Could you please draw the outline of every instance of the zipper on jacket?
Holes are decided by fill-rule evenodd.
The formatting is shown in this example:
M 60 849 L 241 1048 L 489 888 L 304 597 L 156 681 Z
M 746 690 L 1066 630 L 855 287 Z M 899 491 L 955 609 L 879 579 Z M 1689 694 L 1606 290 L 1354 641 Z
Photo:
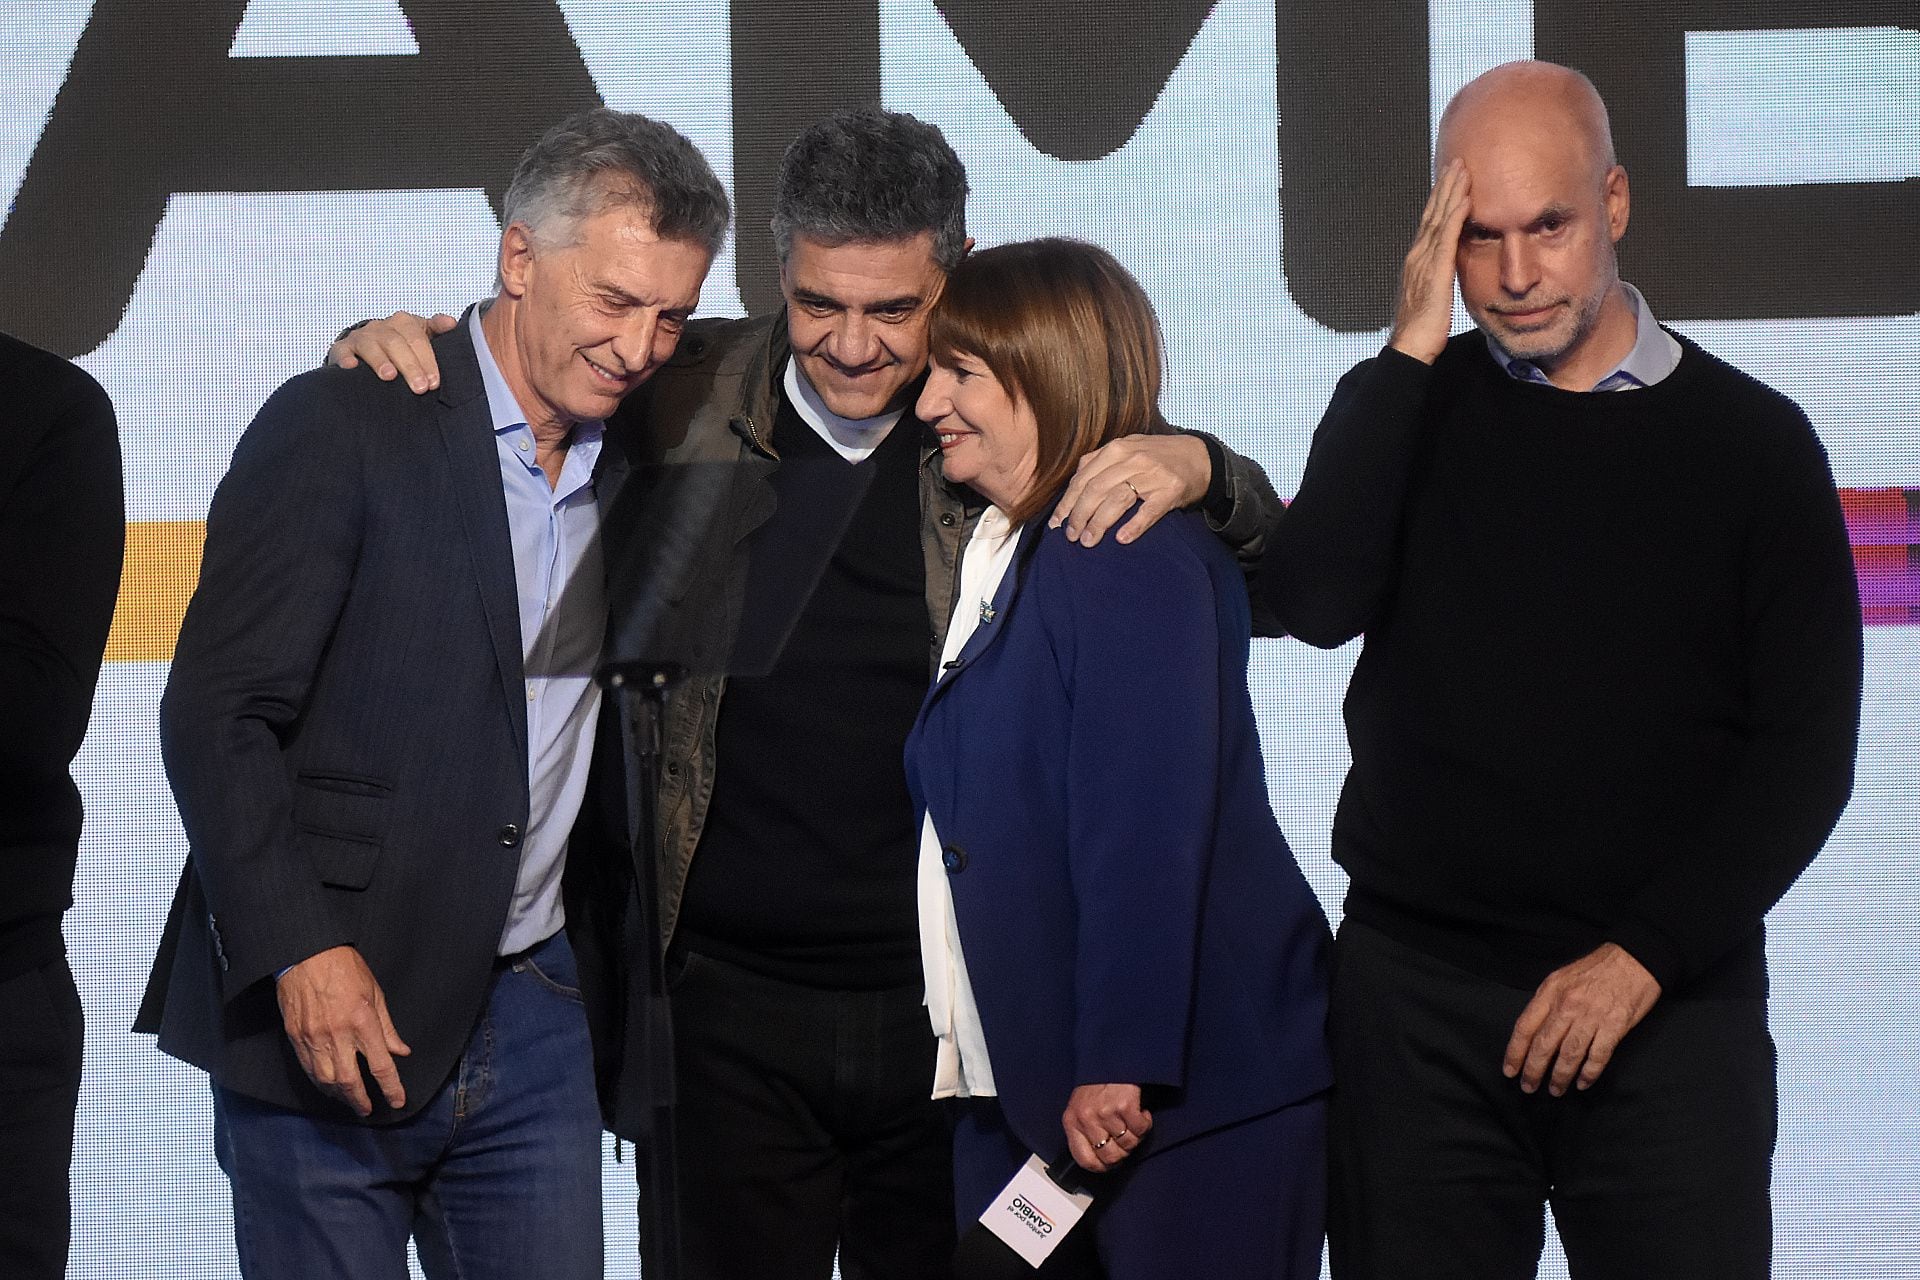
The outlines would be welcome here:
M 779 454 L 772 448 L 770 439 L 763 439 L 751 415 L 741 414 L 732 418 L 730 423 L 736 431 L 746 436 L 750 445 L 754 450 L 775 461 L 781 460 Z

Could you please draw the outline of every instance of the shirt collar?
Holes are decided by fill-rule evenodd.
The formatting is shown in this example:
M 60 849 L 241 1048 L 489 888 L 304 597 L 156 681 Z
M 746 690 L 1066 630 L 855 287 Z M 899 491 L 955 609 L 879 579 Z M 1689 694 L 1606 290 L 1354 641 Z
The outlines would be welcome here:
M 480 370 L 493 428 L 497 436 L 523 432 L 532 437 L 527 417 L 507 383 L 491 350 L 481 322 L 482 313 L 491 305 L 490 301 L 473 309 L 469 319 L 470 333 Z M 583 420 L 573 426 L 570 445 L 597 444 L 603 432 L 603 423 L 598 420 Z
M 1636 287 L 1624 281 L 1620 283 L 1636 318 L 1636 337 L 1634 345 L 1622 360 L 1594 384 L 1593 391 L 1629 390 L 1651 386 L 1670 375 L 1681 359 L 1681 348 L 1674 338 L 1660 327 L 1644 297 Z M 1547 384 L 1551 381 L 1536 364 L 1510 356 L 1490 335 L 1484 335 L 1489 351 L 1503 370 L 1517 380 Z
M 800 369 L 797 359 L 789 356 L 783 376 L 784 389 L 797 414 L 827 443 L 849 461 L 860 461 L 880 445 L 906 412 L 905 407 L 862 420 L 847 419 L 833 413 Z

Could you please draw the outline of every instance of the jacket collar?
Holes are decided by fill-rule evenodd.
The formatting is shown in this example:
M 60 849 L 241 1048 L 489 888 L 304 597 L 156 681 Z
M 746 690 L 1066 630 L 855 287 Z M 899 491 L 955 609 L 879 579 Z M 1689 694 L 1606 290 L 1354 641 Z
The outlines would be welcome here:
M 780 456 L 772 447 L 772 432 L 779 405 L 781 371 L 791 351 L 784 311 L 769 317 L 765 342 L 743 345 L 740 355 L 724 361 L 716 373 L 717 377 L 737 376 L 744 380 L 740 408 L 729 420 L 729 427 L 749 448 L 777 462 Z M 743 362 L 738 369 L 727 367 L 735 361 Z
M 463 408 L 479 397 L 484 402 L 485 388 L 478 359 L 471 342 L 471 321 L 480 304 L 474 304 L 463 311 L 458 325 L 446 333 L 435 337 L 432 341 L 441 376 L 437 397 L 441 404 L 452 409 Z
M 983 613 L 981 625 L 977 626 L 954 659 L 943 666 L 928 699 L 929 704 L 946 687 L 980 658 L 1005 632 L 1019 601 L 1024 579 L 1041 537 L 1048 531 L 1045 519 L 1037 516 L 1021 528 L 1012 562 Z M 969 608 L 969 601 L 957 602 L 957 608 Z
M 479 363 L 469 334 L 470 307 L 458 327 L 432 340 L 441 375 L 438 421 L 492 645 L 495 653 L 506 706 L 523 759 L 527 740 L 522 651 L 512 546 L 495 440 Z

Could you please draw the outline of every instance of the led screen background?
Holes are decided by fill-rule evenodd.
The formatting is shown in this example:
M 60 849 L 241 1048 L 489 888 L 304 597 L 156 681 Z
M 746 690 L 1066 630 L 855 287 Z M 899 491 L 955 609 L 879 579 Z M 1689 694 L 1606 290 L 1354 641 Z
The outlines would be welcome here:
M 1920 38 L 1911 3 L 1530 4 L 1520 0 L 1315 5 L 1256 0 L 1115 5 L 894 0 L 509 3 L 266 0 L 190 4 L 44 1 L 0 6 L 0 194 L 0 327 L 73 355 L 108 387 L 120 412 L 131 527 L 127 583 L 88 741 L 76 767 L 89 812 L 69 936 L 90 1022 L 76 1170 L 74 1277 L 234 1275 L 223 1181 L 210 1156 L 205 1080 L 127 1032 L 185 850 L 155 745 L 154 713 L 209 498 L 241 429 L 275 385 L 314 363 L 343 323 L 396 308 L 457 310 L 490 287 L 499 188 L 519 147 L 560 113 L 596 101 L 669 119 L 700 145 L 740 201 L 743 232 L 714 265 L 701 310 L 736 315 L 776 297 L 764 225 L 778 150 L 798 126 L 839 102 L 874 98 L 940 124 L 972 173 L 971 231 L 984 245 L 1037 234 L 1079 235 L 1110 247 L 1149 287 L 1168 333 L 1168 417 L 1213 430 L 1266 466 L 1283 495 L 1296 487 L 1312 428 L 1339 373 L 1380 346 L 1396 268 L 1422 197 L 1432 118 L 1458 85 L 1492 64 L 1537 53 L 1582 65 L 1608 95 L 1636 199 L 1622 266 L 1663 320 L 1799 400 L 1815 421 L 1846 497 L 1869 615 L 1862 751 L 1855 797 L 1829 847 L 1769 920 L 1782 1107 L 1775 1177 L 1778 1275 L 1856 1277 L 1920 1273 L 1920 844 L 1914 812 L 1920 748 L 1920 273 Z M 1278 640 L 1256 644 L 1251 672 L 1276 812 L 1333 916 L 1344 885 L 1326 850 L 1333 800 L 1347 761 L 1337 706 L 1357 647 L 1330 654 Z M 608 1164 L 609 1274 L 634 1275 L 629 1169 Z

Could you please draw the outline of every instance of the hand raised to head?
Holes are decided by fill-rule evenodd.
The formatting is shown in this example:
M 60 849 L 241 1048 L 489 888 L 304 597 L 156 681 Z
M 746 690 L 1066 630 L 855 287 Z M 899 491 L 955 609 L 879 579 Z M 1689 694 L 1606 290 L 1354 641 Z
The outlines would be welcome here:
M 1444 349 L 1450 335 L 1456 258 L 1461 234 L 1470 209 L 1470 182 L 1464 163 L 1456 158 L 1442 170 L 1423 212 L 1416 236 L 1405 258 L 1389 346 L 1430 365 Z
M 363 363 L 371 367 L 379 378 L 388 382 L 401 375 L 417 395 L 439 386 L 439 370 L 430 344 L 433 336 L 449 331 L 460 322 L 454 317 L 441 312 L 428 319 L 401 310 L 382 320 L 369 320 L 347 331 L 328 348 L 326 364 L 352 369 Z

